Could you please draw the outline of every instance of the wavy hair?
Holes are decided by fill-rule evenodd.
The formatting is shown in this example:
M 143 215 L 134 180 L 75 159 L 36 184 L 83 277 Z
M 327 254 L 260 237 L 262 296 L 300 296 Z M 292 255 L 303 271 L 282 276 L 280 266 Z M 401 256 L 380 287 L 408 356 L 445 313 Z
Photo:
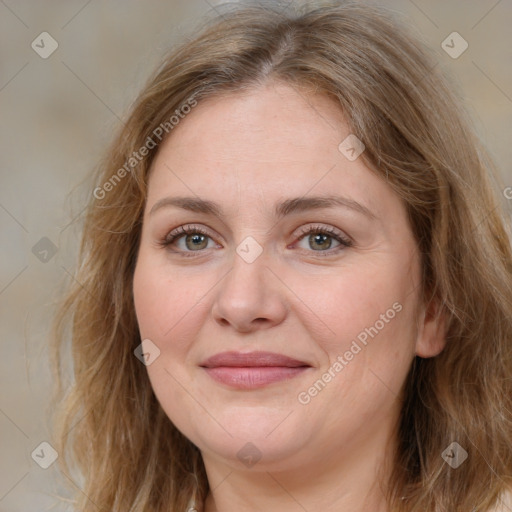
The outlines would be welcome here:
M 169 420 L 153 393 L 145 366 L 134 356 L 134 349 L 141 343 L 133 303 L 132 282 L 140 238 L 149 172 L 159 145 L 194 105 L 207 98 L 253 88 L 274 80 L 298 88 L 304 86 L 333 99 L 344 114 L 351 131 L 367 146 L 361 157 L 372 171 L 383 177 L 404 202 L 422 260 L 422 301 L 438 300 L 447 319 L 446 346 L 438 356 L 426 359 L 416 356 L 404 385 L 404 397 L 397 433 L 398 445 L 387 494 L 390 510 L 401 512 L 487 512 L 512 482 L 512 254 L 499 174 L 475 133 L 469 117 L 429 51 L 386 10 L 359 3 L 321 2 L 291 6 L 275 3 L 235 6 L 204 22 L 197 34 L 171 50 L 143 89 L 94 175 L 95 187 L 87 207 L 76 276 L 55 317 L 52 350 L 56 383 L 55 441 L 62 471 L 69 476 L 76 470 L 81 478 L 75 501 L 79 511 L 140 512 L 184 511 L 195 492 L 200 503 L 210 490 L 200 452 Z M 455 440 L 469 453 L 466 461 L 454 471 L 444 460 L 441 453 Z M 64 353 L 70 346 L 73 365 L 73 382 L 66 390 L 61 381 L 66 364 Z

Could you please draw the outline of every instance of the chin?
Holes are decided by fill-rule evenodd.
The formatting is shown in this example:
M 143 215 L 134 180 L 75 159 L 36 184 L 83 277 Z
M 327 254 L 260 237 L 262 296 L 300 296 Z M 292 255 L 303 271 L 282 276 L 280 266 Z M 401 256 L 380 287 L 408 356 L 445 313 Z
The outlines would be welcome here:
M 185 435 L 207 456 L 223 459 L 228 465 L 238 470 L 248 469 L 260 471 L 272 471 L 289 469 L 304 456 L 304 448 L 311 444 L 311 428 L 307 428 L 303 418 L 293 418 L 294 412 L 273 411 L 266 408 L 252 408 L 236 409 L 227 414 L 215 416 L 222 425 L 227 425 L 225 430 L 212 420 L 206 425 L 204 417 L 193 424 L 203 426 L 203 428 L 194 427 L 190 432 L 184 431 Z M 217 424 L 214 428 L 212 423 Z
M 250 441 L 245 439 L 232 438 L 226 439 L 201 439 L 199 447 L 204 456 L 209 455 L 214 458 L 223 460 L 225 464 L 234 470 L 269 471 L 284 471 L 297 467 L 299 461 L 302 457 L 303 449 L 303 443 L 298 443 L 289 438 L 287 442 L 276 440 L 263 439 Z

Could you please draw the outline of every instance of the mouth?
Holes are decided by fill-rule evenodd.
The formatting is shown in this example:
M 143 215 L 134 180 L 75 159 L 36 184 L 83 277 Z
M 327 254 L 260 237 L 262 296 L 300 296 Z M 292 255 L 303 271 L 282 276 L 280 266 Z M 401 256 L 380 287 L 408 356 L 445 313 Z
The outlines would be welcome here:
M 237 389 L 256 389 L 277 382 L 291 379 L 301 374 L 311 367 L 308 363 L 280 354 L 269 352 L 259 352 L 241 353 L 232 351 L 217 354 L 207 359 L 200 365 L 211 378 L 221 383 Z

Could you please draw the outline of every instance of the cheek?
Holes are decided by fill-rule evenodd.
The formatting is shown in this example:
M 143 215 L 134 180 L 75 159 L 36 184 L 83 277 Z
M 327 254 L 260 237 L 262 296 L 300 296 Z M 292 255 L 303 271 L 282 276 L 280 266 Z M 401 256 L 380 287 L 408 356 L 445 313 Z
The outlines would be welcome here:
M 321 332 L 329 334 L 318 335 L 315 340 L 325 355 L 316 377 L 309 382 L 310 387 L 302 389 L 301 404 L 308 402 L 307 408 L 313 416 L 317 414 L 322 417 L 322 408 L 327 404 L 340 404 L 338 408 L 332 407 L 328 414 L 332 419 L 333 436 L 338 427 L 338 421 L 351 422 L 346 415 L 359 415 L 360 424 L 375 422 L 375 418 L 385 414 L 392 408 L 400 391 L 414 355 L 415 326 L 412 290 L 413 282 L 404 276 L 401 269 L 390 265 L 387 272 L 383 272 L 381 267 L 372 269 L 367 267 L 362 271 L 355 268 L 324 280 L 316 280 L 316 286 L 304 284 L 299 293 L 308 298 L 308 304 L 314 305 L 314 312 L 325 326 Z M 327 384 L 318 384 L 319 380 Z
M 181 339 L 186 338 L 183 331 L 198 325 L 197 318 L 195 322 L 190 322 L 191 318 L 201 313 L 201 299 L 208 289 L 204 279 L 191 277 L 184 279 L 168 265 L 160 265 L 142 256 L 138 261 L 135 271 L 133 289 L 135 309 L 141 337 L 151 339 L 163 348 L 168 349 L 168 340 L 173 340 L 173 347 L 179 348 Z
M 199 300 L 206 292 L 199 278 L 185 279 L 167 265 L 160 264 L 154 259 L 149 258 L 141 251 L 134 274 L 133 285 L 134 303 L 141 340 L 150 339 L 160 350 L 159 356 L 146 368 L 154 393 L 169 417 L 179 429 L 187 429 L 187 410 L 193 408 L 193 404 L 187 402 L 189 398 L 183 387 L 188 388 L 190 380 L 186 363 L 190 348 L 197 337 L 201 323 L 197 316 L 204 314 Z
M 341 403 L 371 420 L 371 410 L 390 407 L 399 393 L 413 358 L 416 328 L 414 320 L 414 298 L 411 292 L 414 288 L 414 281 L 404 274 L 400 265 L 390 264 L 384 272 L 382 266 L 355 268 L 339 273 L 324 282 L 325 287 L 308 285 L 302 289 L 303 297 L 309 297 L 317 315 L 329 329 L 329 335 L 317 338 L 317 342 L 325 355 L 320 372 L 329 383 L 313 407 L 320 407 L 322 402 Z M 345 411 L 331 412 L 335 417 L 344 416 Z
M 317 340 L 323 339 L 324 350 L 330 353 L 346 350 L 351 341 L 358 338 L 364 343 L 365 338 L 371 339 L 370 332 L 375 335 L 375 328 L 379 334 L 386 333 L 386 337 L 395 338 L 395 347 L 400 340 L 398 333 L 412 322 L 412 312 L 407 304 L 413 303 L 410 294 L 412 282 L 409 278 L 403 275 L 403 271 L 390 265 L 385 269 L 381 266 L 373 267 L 368 265 L 363 268 L 345 268 L 336 273 L 307 279 L 299 276 L 290 277 L 290 286 L 310 311 L 302 318 L 312 318 L 307 328 L 318 334 Z M 303 312 L 307 312 L 303 305 Z

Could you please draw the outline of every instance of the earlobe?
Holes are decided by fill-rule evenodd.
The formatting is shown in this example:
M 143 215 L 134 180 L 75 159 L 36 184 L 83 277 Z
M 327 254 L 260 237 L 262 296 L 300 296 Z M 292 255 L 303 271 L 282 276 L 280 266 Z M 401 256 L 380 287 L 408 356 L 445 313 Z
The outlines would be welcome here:
M 418 336 L 416 342 L 416 355 L 420 357 L 427 358 L 437 356 L 444 348 L 446 344 L 446 335 L 447 327 L 446 312 L 439 300 L 433 298 L 427 306 L 423 308 L 422 312 L 418 320 Z

